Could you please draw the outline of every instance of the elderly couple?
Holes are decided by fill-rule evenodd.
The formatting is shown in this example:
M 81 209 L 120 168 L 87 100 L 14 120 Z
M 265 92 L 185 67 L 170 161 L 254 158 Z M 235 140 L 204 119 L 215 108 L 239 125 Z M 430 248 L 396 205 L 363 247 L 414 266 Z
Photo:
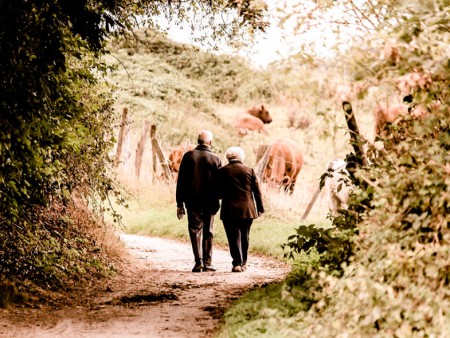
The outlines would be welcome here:
M 223 167 L 220 158 L 211 151 L 213 136 L 211 131 L 204 130 L 199 133 L 197 147 L 184 154 L 180 165 L 176 191 L 177 215 L 178 219 L 183 219 L 186 207 L 189 234 L 195 259 L 195 265 L 192 272 L 211 271 L 216 271 L 212 264 L 212 253 L 214 216 L 221 207 L 220 217 L 223 223 L 229 244 L 229 248 L 232 259 L 232 272 L 242 272 L 246 270 L 248 253 L 250 228 L 254 219 L 261 215 L 264 211 L 261 193 L 256 175 L 253 169 L 243 164 L 245 153 L 240 147 L 231 147 L 224 153 L 229 163 Z M 218 199 L 222 200 L 221 206 Z

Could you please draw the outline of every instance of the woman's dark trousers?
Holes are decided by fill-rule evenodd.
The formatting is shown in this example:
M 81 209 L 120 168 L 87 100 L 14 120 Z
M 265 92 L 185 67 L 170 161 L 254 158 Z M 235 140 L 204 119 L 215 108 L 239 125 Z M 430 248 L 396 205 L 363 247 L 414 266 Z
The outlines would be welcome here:
M 247 263 L 249 244 L 249 234 L 253 219 L 247 219 L 229 220 L 223 219 L 222 222 L 223 222 L 229 245 L 229 248 L 232 259 L 232 266 L 241 266 Z

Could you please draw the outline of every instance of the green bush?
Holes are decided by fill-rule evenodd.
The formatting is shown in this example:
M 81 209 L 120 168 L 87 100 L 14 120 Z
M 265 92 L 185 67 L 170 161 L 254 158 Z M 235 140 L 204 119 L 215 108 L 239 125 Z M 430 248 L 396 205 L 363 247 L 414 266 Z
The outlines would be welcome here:
M 1 114 L 0 125 L 0 273 L 4 279 L 19 283 L 27 280 L 42 286 L 61 286 L 64 279 L 73 277 L 81 279 L 87 277 L 71 271 L 79 266 L 84 270 L 92 256 L 85 252 L 95 250 L 91 233 L 87 231 L 76 234 L 80 227 L 66 221 L 66 217 L 72 217 L 70 206 L 78 199 L 77 206 L 86 208 L 88 198 L 103 203 L 113 189 L 108 153 L 114 141 L 111 135 L 114 123 L 112 87 L 105 84 L 103 77 L 109 69 L 99 58 L 102 47 L 100 30 L 90 30 L 86 26 L 99 24 L 100 15 L 89 16 L 82 28 L 73 24 L 77 19 L 75 14 L 61 2 L 47 1 L 37 3 L 20 2 L 15 6 L 2 5 L 1 16 L 3 30 L 0 39 L 2 54 L 0 97 Z M 92 232 L 97 228 L 95 222 L 91 223 L 88 212 L 83 224 L 93 226 Z M 92 13 L 81 4 L 79 13 Z M 80 254 L 73 256 L 73 249 Z

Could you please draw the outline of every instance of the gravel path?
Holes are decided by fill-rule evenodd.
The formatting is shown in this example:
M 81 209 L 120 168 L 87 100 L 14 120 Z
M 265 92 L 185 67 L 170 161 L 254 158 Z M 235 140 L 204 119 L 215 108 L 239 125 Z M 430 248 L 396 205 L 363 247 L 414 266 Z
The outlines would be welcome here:
M 66 306 L 55 307 L 43 307 L 39 309 L 19 308 L 0 310 L 0 337 L 31 337 L 35 338 L 68 337 L 159 337 L 194 338 L 213 337 L 220 323 L 220 318 L 226 308 L 245 291 L 282 279 L 288 272 L 288 266 L 277 261 L 250 254 L 248 270 L 242 273 L 231 273 L 231 258 L 227 250 L 214 249 L 213 258 L 213 265 L 217 268 L 217 272 L 192 273 L 193 256 L 190 244 L 165 239 L 143 236 L 121 234 L 130 255 L 122 261 L 123 267 L 121 273 L 103 285 L 93 285 L 91 289 L 75 295 L 77 302 L 68 301 Z

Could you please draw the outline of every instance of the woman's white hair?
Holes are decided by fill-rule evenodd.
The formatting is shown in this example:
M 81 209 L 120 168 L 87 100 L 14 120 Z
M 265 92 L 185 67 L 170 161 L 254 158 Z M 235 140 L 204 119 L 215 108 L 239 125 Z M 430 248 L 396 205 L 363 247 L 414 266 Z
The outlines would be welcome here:
M 226 157 L 228 161 L 235 160 L 243 161 L 245 158 L 245 154 L 243 149 L 239 147 L 235 146 L 228 148 L 225 153 L 225 157 Z

